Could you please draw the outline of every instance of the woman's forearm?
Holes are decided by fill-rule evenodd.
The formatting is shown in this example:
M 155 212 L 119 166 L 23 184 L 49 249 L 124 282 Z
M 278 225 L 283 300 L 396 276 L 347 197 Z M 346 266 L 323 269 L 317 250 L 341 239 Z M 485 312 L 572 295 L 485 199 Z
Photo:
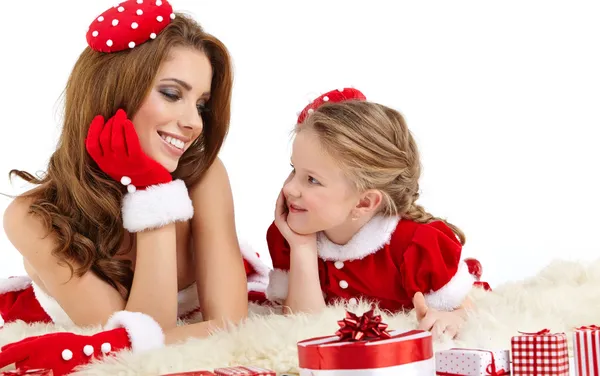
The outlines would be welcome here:
M 316 249 L 311 249 L 307 247 L 291 249 L 289 275 L 288 296 L 284 304 L 287 309 L 293 313 L 304 312 L 317 312 L 326 307 L 320 284 L 318 266 L 318 261 Z
M 176 234 L 176 227 L 174 223 L 156 229 L 140 232 L 136 236 L 136 258 L 133 282 L 129 298 L 126 304 L 126 310 L 146 313 L 155 319 L 164 330 L 175 328 L 177 321 L 177 287 Z

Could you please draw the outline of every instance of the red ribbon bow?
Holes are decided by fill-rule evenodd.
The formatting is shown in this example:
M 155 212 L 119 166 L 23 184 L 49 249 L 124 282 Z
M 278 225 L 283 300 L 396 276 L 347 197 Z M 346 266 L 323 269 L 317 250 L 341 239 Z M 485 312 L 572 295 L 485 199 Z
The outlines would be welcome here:
M 359 317 L 355 314 L 347 311 L 345 319 L 337 321 L 340 328 L 335 334 L 340 337 L 340 341 L 355 341 L 377 339 L 386 339 L 391 338 L 391 334 L 386 330 L 388 325 L 382 322 L 381 315 L 374 315 L 374 309 L 371 309 Z
M 520 334 L 527 335 L 545 335 L 550 333 L 550 330 L 548 329 L 543 329 L 537 332 L 532 333 L 524 332 L 519 331 Z
M 594 331 L 596 330 L 600 330 L 600 327 L 595 325 L 591 325 L 587 326 L 582 326 L 575 329 L 578 330 L 590 330 Z

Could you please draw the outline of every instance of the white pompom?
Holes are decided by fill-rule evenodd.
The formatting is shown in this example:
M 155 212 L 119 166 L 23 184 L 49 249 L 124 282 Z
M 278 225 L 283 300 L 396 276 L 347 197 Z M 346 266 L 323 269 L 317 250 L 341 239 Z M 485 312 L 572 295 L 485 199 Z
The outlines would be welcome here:
M 127 186 L 127 189 L 129 193 L 133 193 L 136 192 L 137 188 L 133 185 L 131 185 L 131 184 Z
M 99 31 L 93 31 L 92 34 L 93 37 L 97 37 L 99 33 L 97 32 Z
M 113 45 L 113 41 L 109 39 L 109 41 L 108 39 L 106 43 L 107 45 L 107 46 L 111 47 Z
M 136 42 L 131 41 L 131 43 L 130 41 L 128 45 L 129 47 L 130 48 L 134 48 L 136 44 L 134 43 Z
M 131 184 L 132 181 L 130 177 L 126 176 L 123 176 L 120 181 L 122 185 L 127 185 Z
M 156 33 L 151 33 L 150 37 L 151 39 L 155 39 L 157 37 Z
M 91 356 L 94 352 L 94 350 L 93 346 L 89 345 L 85 345 L 83 349 L 84 354 L 87 356 Z
M 61 355 L 64 360 L 67 361 L 71 360 L 73 358 L 73 354 L 71 350 L 66 349 L 62 351 Z
M 157 16 L 157 18 L 156 18 L 158 22 L 162 22 L 163 21 L 163 17 L 161 16 Z
M 117 19 L 113 19 L 112 24 L 113 26 L 117 26 L 119 22 Z
M 139 23 L 134 22 L 131 24 L 131 28 L 133 29 L 137 29 L 139 25 L 137 24 Z
M 328 100 L 329 102 L 329 98 L 330 97 L 327 96 L 323 97 L 323 101 L 327 102 Z
M 140 9 L 139 8 L 136 12 L 136 14 L 140 16 L 143 15 L 143 11 Z
M 123 12 L 125 10 L 124 7 L 120 6 L 118 9 L 119 12 Z
M 98 22 L 100 22 L 104 21 L 104 17 L 102 16 L 101 16 L 97 18 Z
M 101 345 L 101 351 L 106 354 L 106 353 L 110 352 L 112 348 L 110 343 L 106 342 Z

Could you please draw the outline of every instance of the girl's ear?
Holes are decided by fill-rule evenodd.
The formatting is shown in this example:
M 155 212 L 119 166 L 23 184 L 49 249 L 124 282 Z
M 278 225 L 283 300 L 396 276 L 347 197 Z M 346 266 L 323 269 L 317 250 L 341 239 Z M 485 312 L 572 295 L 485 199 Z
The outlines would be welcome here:
M 383 195 L 380 190 L 371 189 L 366 191 L 362 194 L 358 203 L 355 209 L 360 215 L 372 213 L 378 210 L 382 203 L 383 199 Z

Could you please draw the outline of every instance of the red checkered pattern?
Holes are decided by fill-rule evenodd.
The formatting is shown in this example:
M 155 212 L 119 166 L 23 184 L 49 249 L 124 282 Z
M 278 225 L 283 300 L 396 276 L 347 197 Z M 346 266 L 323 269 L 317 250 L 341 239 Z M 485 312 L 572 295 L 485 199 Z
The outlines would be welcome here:
M 557 376 L 569 376 L 569 363 L 567 337 L 565 333 L 559 333 L 551 334 L 547 334 L 521 335 L 512 337 L 511 343 L 512 347 L 513 376 L 544 376 L 548 375 Z
M 240 366 L 236 367 L 217 368 L 214 371 L 215 374 L 220 376 L 235 375 L 260 376 L 276 376 L 276 373 L 274 371 L 257 367 L 249 366 Z
M 573 334 L 573 346 L 575 358 L 575 376 L 600 376 L 600 328 L 596 326 L 577 328 Z

